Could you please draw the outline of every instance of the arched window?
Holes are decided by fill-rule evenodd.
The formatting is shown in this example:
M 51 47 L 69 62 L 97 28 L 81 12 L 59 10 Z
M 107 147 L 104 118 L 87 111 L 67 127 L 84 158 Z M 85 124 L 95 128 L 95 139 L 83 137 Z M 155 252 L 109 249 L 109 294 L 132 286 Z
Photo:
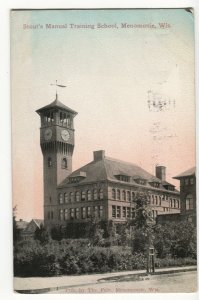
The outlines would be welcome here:
M 68 209 L 65 209 L 64 212 L 64 219 L 67 220 L 68 218 Z
M 173 199 L 173 205 L 175 209 L 176 207 L 176 199 Z
M 100 189 L 99 192 L 99 196 L 100 200 L 103 200 L 103 189 Z
M 159 205 L 161 205 L 161 196 L 159 196 Z
M 69 198 L 70 202 L 73 202 L 74 198 L 74 193 L 72 192 L 70 192 L 70 194 Z
M 188 194 L 186 197 L 186 210 L 192 210 L 193 208 L 193 195 L 192 194 Z
M 63 169 L 67 169 L 67 160 L 68 159 L 64 158 L 63 157 L 61 166 Z
M 82 191 L 81 196 L 81 201 L 85 201 L 86 199 L 86 192 L 84 191 Z
M 80 200 L 80 192 L 77 191 L 75 194 L 75 199 L 78 203 Z
M 131 196 L 130 191 L 127 191 L 127 201 L 130 202 L 131 200 Z
M 59 203 L 62 204 L 63 204 L 63 194 L 61 193 L 59 193 L 58 200 L 59 198 Z
M 59 212 L 60 221 L 61 220 L 63 220 L 64 215 L 63 214 L 63 210 L 62 208 Z
M 125 201 L 126 201 L 126 191 L 124 189 L 122 192 L 122 200 Z
M 115 189 L 112 189 L 112 199 L 114 199 L 115 201 L 116 197 L 116 193 Z
M 88 201 L 89 201 L 93 200 L 91 198 L 91 191 L 89 189 L 87 192 L 87 197 Z
M 176 200 L 176 207 L 179 208 L 179 200 Z
M 121 193 L 119 189 L 117 189 L 117 200 L 120 200 L 121 198 Z
M 98 200 L 98 193 L 97 189 L 94 189 L 93 194 L 94 200 Z
M 52 165 L 52 161 L 51 157 L 48 157 L 48 167 L 51 167 Z
M 64 202 L 67 203 L 68 201 L 68 195 L 65 191 L 64 196 Z

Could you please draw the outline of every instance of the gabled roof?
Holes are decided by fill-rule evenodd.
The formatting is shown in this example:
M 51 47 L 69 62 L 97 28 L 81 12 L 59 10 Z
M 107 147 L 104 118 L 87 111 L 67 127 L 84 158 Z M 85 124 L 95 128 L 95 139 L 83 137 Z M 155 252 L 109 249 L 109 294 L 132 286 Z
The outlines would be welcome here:
M 34 221 L 38 227 L 39 227 L 44 224 L 44 220 L 40 219 L 32 219 L 33 223 Z
M 108 157 L 104 156 L 102 159 L 94 160 L 86 165 L 71 173 L 70 176 L 65 179 L 59 186 L 59 188 L 73 186 L 74 184 L 69 181 L 69 178 L 72 177 L 78 176 L 80 172 L 86 172 L 86 177 L 81 180 L 81 184 L 92 183 L 100 181 L 104 181 L 108 180 L 113 182 L 124 183 L 126 184 L 140 186 L 134 179 L 138 178 L 146 180 L 146 186 L 150 187 L 152 186 L 148 183 L 152 181 L 160 182 L 159 190 L 160 188 L 168 192 L 165 187 L 161 184 L 161 180 L 146 171 L 138 165 Z M 130 182 L 124 182 L 118 179 L 118 174 L 124 174 L 131 178 Z M 176 189 L 175 192 L 179 192 Z
M 77 115 L 77 112 L 64 105 L 63 103 L 58 100 L 57 96 L 56 94 L 56 99 L 51 103 L 35 111 L 39 114 L 51 108 L 60 108 L 66 110 L 64 111 L 68 111 L 75 115 Z
M 172 178 L 179 179 L 183 177 L 192 176 L 196 174 L 196 167 L 193 167 L 185 171 L 174 177 Z
M 29 233 L 34 233 L 36 229 L 36 228 L 40 228 L 40 226 L 44 224 L 44 221 L 40 219 L 32 219 L 27 225 L 23 232 L 24 234 Z

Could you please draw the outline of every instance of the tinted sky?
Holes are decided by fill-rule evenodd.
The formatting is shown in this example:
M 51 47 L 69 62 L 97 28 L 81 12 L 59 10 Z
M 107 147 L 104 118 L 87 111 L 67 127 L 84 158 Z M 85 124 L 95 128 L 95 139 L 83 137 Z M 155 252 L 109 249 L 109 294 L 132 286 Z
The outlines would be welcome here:
M 75 131 L 76 143 L 73 158 L 73 170 L 91 161 L 93 150 L 104 149 L 108 156 L 135 163 L 154 174 L 155 164 L 165 165 L 167 169 L 167 180 L 178 186 L 178 181 L 171 179 L 175 175 L 195 165 L 195 113 L 194 90 L 194 22 L 192 14 L 182 9 L 155 9 L 151 10 L 132 10 L 48 11 L 12 11 L 11 22 L 12 127 L 13 145 L 13 197 L 18 209 L 18 218 L 28 219 L 43 217 L 43 196 L 42 155 L 39 144 L 39 118 L 35 110 L 55 100 L 55 88 L 49 85 L 57 80 L 68 87 L 58 91 L 60 101 L 78 112 L 75 121 Z M 70 24 L 81 25 L 94 25 L 95 29 L 72 29 Z M 67 28 L 57 29 L 46 29 L 46 24 L 59 25 L 67 25 Z M 111 29 L 97 29 L 97 23 L 116 26 Z M 24 29 L 24 25 L 37 25 L 38 29 Z M 128 23 L 132 28 L 121 28 L 121 23 Z M 168 23 L 165 29 L 160 28 L 159 23 Z M 153 101 L 164 105 L 156 107 L 152 106 Z M 139 28 L 145 26 L 150 28 Z

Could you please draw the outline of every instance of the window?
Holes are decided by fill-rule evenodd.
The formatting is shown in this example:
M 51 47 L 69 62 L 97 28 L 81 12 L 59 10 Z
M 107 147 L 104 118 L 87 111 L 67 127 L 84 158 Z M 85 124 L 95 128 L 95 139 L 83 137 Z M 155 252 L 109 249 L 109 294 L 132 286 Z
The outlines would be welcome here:
M 136 199 L 135 198 L 135 192 L 132 192 L 132 200 Z
M 97 217 L 98 217 L 98 212 L 99 214 L 98 207 L 99 206 L 94 206 L 94 216 Z
M 79 219 L 79 208 L 76 208 L 75 211 L 75 219 Z
M 64 158 L 63 157 L 61 165 L 62 169 L 67 169 L 67 160 L 68 159 Z
M 121 218 L 121 207 L 119 206 L 117 206 L 117 218 Z
M 70 116 L 67 116 L 66 123 L 67 127 L 70 127 L 71 125 L 71 123 Z
M 186 178 L 185 181 L 185 185 L 189 185 L 189 178 Z
M 130 191 L 127 191 L 127 201 L 130 202 L 131 200 L 131 196 Z
M 52 161 L 51 157 L 48 157 L 48 167 L 51 167 L 52 165 Z
M 91 215 L 91 207 L 88 206 L 87 209 L 87 217 L 88 219 Z
M 150 196 L 152 197 L 152 204 L 154 204 L 154 195 Z
M 170 202 L 170 207 L 173 207 L 173 201 L 171 197 Z
M 100 200 L 103 200 L 103 189 L 100 189 L 99 192 L 99 196 Z
M 176 208 L 176 201 L 177 200 L 173 199 L 173 207 Z
M 63 113 L 63 124 L 66 125 L 66 113 Z
M 193 195 L 192 194 L 188 194 L 186 198 L 186 210 L 192 210 L 193 208 Z
M 91 198 L 91 191 L 89 189 L 87 192 L 87 197 L 88 201 L 89 201 L 93 200 Z
M 85 219 L 86 217 L 86 207 L 82 207 L 81 210 L 81 215 L 82 219 Z
M 64 212 L 64 219 L 67 220 L 68 218 L 68 209 L 65 209 Z
M 73 219 L 74 219 L 74 208 L 71 208 L 70 211 L 70 218 Z
M 122 210 L 122 217 L 125 218 L 126 218 L 126 207 L 123 207 Z
M 180 203 L 179 200 L 176 200 L 176 207 L 179 208 L 180 207 Z
M 117 200 L 120 200 L 121 198 L 121 194 L 119 188 L 117 191 Z
M 130 218 L 130 207 L 127 207 L 127 218 Z
M 193 185 L 194 183 L 194 178 L 192 176 L 190 179 L 190 184 Z
M 156 194 L 155 199 L 155 204 L 158 205 L 158 198 Z
M 78 203 L 80 200 L 80 192 L 78 190 L 75 194 L 75 199 Z
M 59 200 L 59 204 L 63 204 L 63 194 L 61 193 L 60 192 L 58 198 Z
M 116 197 L 116 193 L 115 189 L 112 189 L 112 199 L 114 199 L 115 201 Z
M 67 203 L 68 201 L 68 195 L 65 191 L 64 196 L 64 202 Z
M 51 196 L 50 195 L 49 200 L 50 204 L 52 200 Z
M 161 196 L 159 196 L 159 205 L 161 205 Z
M 99 217 L 102 218 L 103 216 L 103 206 L 100 206 L 99 209 Z
M 131 208 L 131 217 L 134 218 L 135 218 L 136 214 L 135 213 L 135 209 L 133 208 Z
M 94 200 L 98 200 L 98 194 L 97 189 L 94 189 L 93 196 L 94 196 Z
M 59 216 L 60 220 L 63 220 L 63 210 L 62 208 L 59 212 Z
M 116 218 L 116 206 L 112 206 L 112 217 L 115 218 Z
M 122 200 L 125 201 L 126 201 L 126 193 L 123 189 L 122 194 Z
M 74 200 L 74 193 L 72 192 L 70 192 L 70 194 L 69 198 L 70 202 L 73 202 Z
M 81 201 L 85 201 L 86 199 L 86 192 L 84 191 L 82 191 L 81 196 Z
M 63 116 L 61 111 L 60 113 L 60 120 L 61 124 L 63 121 Z

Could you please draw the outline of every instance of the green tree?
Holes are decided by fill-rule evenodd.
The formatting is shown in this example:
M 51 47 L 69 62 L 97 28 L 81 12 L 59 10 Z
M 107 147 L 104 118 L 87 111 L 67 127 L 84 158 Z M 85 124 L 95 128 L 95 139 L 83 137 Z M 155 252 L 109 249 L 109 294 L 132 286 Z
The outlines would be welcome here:
M 49 233 L 46 229 L 42 223 L 39 228 L 38 226 L 38 228 L 35 231 L 34 235 L 34 239 L 37 240 L 41 242 L 41 244 L 45 244 L 48 243 L 50 238 Z
M 16 218 L 17 207 L 15 206 L 13 209 L 13 239 L 14 249 L 17 243 L 20 239 L 20 230 L 17 225 Z

